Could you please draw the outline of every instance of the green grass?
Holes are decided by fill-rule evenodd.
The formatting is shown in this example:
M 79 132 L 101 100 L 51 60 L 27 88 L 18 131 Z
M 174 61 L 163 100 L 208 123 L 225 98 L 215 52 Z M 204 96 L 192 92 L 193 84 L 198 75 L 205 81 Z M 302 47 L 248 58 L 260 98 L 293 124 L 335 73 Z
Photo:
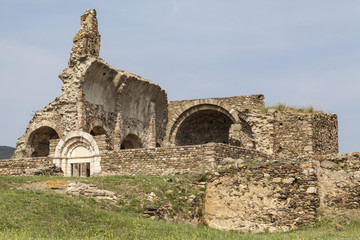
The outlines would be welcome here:
M 136 199 L 143 203 L 143 193 L 156 190 L 164 199 L 167 194 L 163 194 L 169 186 L 173 191 L 178 190 L 178 185 L 184 185 L 181 191 L 191 191 L 186 186 L 191 178 L 190 176 L 177 176 L 180 180 L 170 182 L 164 181 L 165 177 L 148 177 L 144 176 L 134 177 L 105 177 L 75 179 L 81 181 L 95 183 L 100 187 L 114 191 L 135 190 L 127 193 L 129 195 L 123 206 L 119 207 L 106 202 L 100 202 L 78 196 L 69 196 L 46 191 L 19 190 L 16 188 L 25 183 L 52 179 L 56 177 L 0 177 L 0 239 L 214 239 L 218 240 L 227 239 L 359 239 L 360 233 L 360 217 L 355 214 L 350 222 L 344 225 L 347 230 L 339 232 L 335 229 L 333 221 L 341 218 L 327 218 L 313 226 L 286 233 L 268 233 L 254 234 L 231 231 L 224 232 L 212 229 L 205 226 L 195 226 L 168 223 L 161 221 L 155 221 L 144 218 L 129 207 L 131 200 Z M 126 192 L 117 192 L 122 195 Z M 140 202 L 135 201 L 135 206 Z
M 296 107 L 288 106 L 284 103 L 279 103 L 273 106 L 266 107 L 262 110 L 267 113 L 269 109 L 273 109 L 277 110 L 281 112 L 293 112 L 308 113 L 312 114 L 317 113 L 323 113 L 323 111 L 312 106 L 300 107 Z

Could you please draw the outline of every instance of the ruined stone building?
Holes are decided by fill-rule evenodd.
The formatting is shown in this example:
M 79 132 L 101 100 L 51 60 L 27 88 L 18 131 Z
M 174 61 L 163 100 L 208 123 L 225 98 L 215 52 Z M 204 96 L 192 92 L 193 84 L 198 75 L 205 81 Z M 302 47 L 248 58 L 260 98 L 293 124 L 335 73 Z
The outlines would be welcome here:
M 304 155 L 338 153 L 337 118 L 336 114 L 285 112 L 265 108 L 264 95 L 256 95 L 176 101 L 168 102 L 165 90 L 151 81 L 137 75 L 121 70 L 116 70 L 99 57 L 100 47 L 100 38 L 95 10 L 87 10 L 81 18 L 80 31 L 76 34 L 67 67 L 59 76 L 63 83 L 61 95 L 43 109 L 36 112 L 26 129 L 25 133 L 18 141 L 13 159 L 50 157 L 55 164 L 61 167 L 66 176 L 76 175 L 113 174 L 162 174 L 180 172 L 198 171 L 210 168 L 217 164 L 219 157 L 227 156 L 246 159 L 265 158 L 283 158 Z
M 0 161 L 0 175 L 30 175 L 47 165 L 67 176 L 128 175 L 168 175 L 187 173 L 209 172 L 203 203 L 203 221 L 212 228 L 246 231 L 286 230 L 315 223 L 319 206 L 327 208 L 338 206 L 349 208 L 360 208 L 360 153 L 338 154 L 338 127 L 336 115 L 317 112 L 285 111 L 265 107 L 264 95 L 256 95 L 176 101 L 168 101 L 166 91 L 149 80 L 122 70 L 116 70 L 99 57 L 100 41 L 95 10 L 87 10 L 81 18 L 81 28 L 74 38 L 68 66 L 59 76 L 63 83 L 61 95 L 43 109 L 37 111 L 19 140 L 12 159 Z

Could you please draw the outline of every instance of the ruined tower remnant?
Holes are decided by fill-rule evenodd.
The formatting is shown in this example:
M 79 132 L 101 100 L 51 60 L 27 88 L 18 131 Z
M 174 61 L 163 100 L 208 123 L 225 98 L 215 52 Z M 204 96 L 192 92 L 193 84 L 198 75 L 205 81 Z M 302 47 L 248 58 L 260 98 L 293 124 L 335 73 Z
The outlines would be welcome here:
M 80 29 L 78 33 L 74 36 L 73 41 L 73 45 L 69 62 L 69 66 L 73 66 L 80 58 L 86 56 L 95 57 L 99 57 L 100 49 L 100 41 L 101 37 L 98 31 L 98 24 L 96 16 L 96 11 L 93 9 L 88 9 L 81 17 L 80 25 Z
M 37 111 L 27 127 L 24 135 L 18 141 L 13 159 L 26 159 L 30 162 L 42 161 L 51 161 L 61 168 L 65 176 L 91 176 L 97 174 L 173 174 L 177 172 L 188 172 L 206 170 L 216 167 L 224 157 L 252 159 L 284 158 L 305 155 L 334 153 L 338 152 L 337 118 L 336 114 L 288 112 L 282 112 L 274 109 L 266 110 L 264 95 L 254 95 L 222 98 L 200 99 L 168 102 L 166 92 L 159 86 L 150 81 L 139 76 L 122 70 L 116 70 L 99 57 L 100 45 L 100 37 L 95 10 L 87 10 L 81 18 L 81 28 L 74 38 L 68 66 L 59 76 L 63 83 L 61 95 L 42 110 Z

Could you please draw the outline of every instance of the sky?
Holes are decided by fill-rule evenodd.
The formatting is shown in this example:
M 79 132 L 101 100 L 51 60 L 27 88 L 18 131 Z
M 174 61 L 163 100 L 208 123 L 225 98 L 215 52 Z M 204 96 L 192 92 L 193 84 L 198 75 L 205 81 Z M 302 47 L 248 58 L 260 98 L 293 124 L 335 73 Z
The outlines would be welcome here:
M 360 0 L 304 0 L 300 1 L 278 0 L 137 0 L 128 1 L 108 0 L 104 1 L 84 0 L 0 0 L 0 110 L 0 145 L 15 146 L 18 138 L 23 134 L 35 111 L 43 108 L 60 94 L 62 83 L 58 76 L 67 66 L 73 38 L 80 28 L 80 16 L 89 8 L 96 9 L 101 37 L 100 57 L 115 68 L 129 71 L 151 80 L 166 90 L 169 100 L 175 100 L 264 94 L 267 106 L 283 103 L 296 107 L 313 106 L 326 112 L 338 114 L 340 152 L 351 152 L 360 151 Z

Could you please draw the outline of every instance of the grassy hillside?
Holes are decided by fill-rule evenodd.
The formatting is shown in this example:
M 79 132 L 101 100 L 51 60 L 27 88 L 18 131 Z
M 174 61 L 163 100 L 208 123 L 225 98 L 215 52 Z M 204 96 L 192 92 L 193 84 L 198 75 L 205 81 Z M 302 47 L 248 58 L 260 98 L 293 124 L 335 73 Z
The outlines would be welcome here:
M 305 228 L 287 233 L 265 233 L 259 234 L 241 233 L 233 231 L 223 232 L 201 226 L 196 227 L 189 225 L 184 225 L 151 220 L 141 216 L 142 204 L 147 201 L 146 196 L 151 192 L 155 191 L 160 198 L 157 204 L 162 204 L 169 202 L 178 206 L 178 212 L 190 207 L 186 205 L 187 201 L 177 200 L 184 196 L 178 191 L 197 194 L 188 183 L 192 176 L 178 176 L 171 181 L 164 177 L 150 177 L 146 176 L 132 177 L 121 176 L 90 178 L 72 178 L 70 179 L 96 184 L 100 187 L 117 192 L 121 195 L 126 196 L 122 202 L 115 205 L 105 201 L 98 202 L 92 199 L 76 196 L 63 195 L 47 191 L 20 190 L 16 189 L 26 183 L 54 179 L 56 177 L 39 176 L 41 177 L 0 177 L 0 239 L 142 239 L 231 239 L 359 239 L 360 233 L 360 224 L 358 212 L 353 211 L 354 216 L 347 217 L 347 223 L 342 223 L 347 230 L 339 231 L 335 229 L 333 221 L 340 221 L 338 216 L 331 219 L 324 218 L 322 222 L 317 223 L 314 227 Z M 167 195 L 168 190 L 172 190 L 175 194 L 171 196 Z
M 4 146 L 0 146 L 0 159 L 6 159 L 11 158 L 12 155 L 15 149 L 12 147 Z

